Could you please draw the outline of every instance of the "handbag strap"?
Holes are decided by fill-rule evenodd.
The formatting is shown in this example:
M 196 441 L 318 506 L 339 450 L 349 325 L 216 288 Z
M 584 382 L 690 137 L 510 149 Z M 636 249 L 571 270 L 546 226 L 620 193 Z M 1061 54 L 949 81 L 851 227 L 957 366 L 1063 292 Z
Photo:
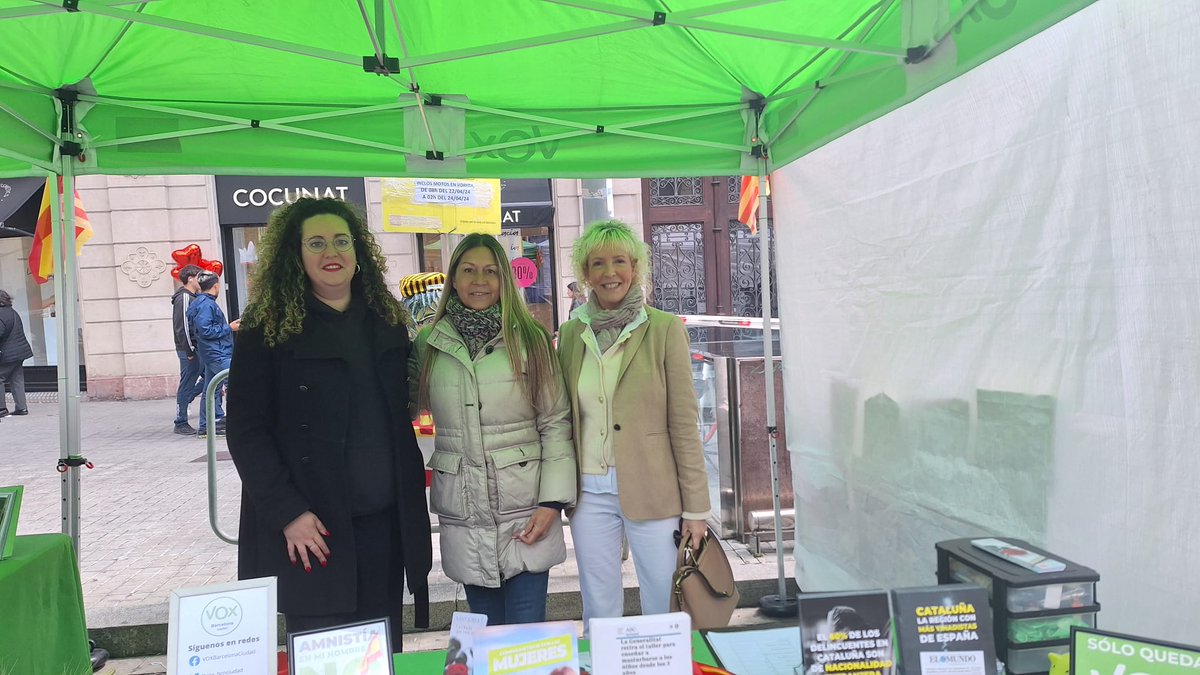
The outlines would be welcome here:
M 681 539 L 677 553 L 677 560 L 682 560 L 673 577 L 672 584 L 672 591 L 675 596 L 680 608 L 684 607 L 683 598 L 682 584 L 689 576 L 696 575 L 713 595 L 726 598 L 732 597 L 733 591 L 722 591 L 713 586 L 699 568 L 700 557 L 704 554 L 710 544 L 715 544 L 716 540 L 715 535 L 709 527 L 702 539 L 697 551 L 693 552 L 690 541 Z

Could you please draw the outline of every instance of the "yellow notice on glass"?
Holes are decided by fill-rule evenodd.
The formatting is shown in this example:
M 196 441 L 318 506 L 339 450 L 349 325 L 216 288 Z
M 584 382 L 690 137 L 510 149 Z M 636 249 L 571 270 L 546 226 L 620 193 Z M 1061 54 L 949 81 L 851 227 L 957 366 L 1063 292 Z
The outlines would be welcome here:
M 500 179 L 397 178 L 383 178 L 382 185 L 383 230 L 387 232 L 467 234 L 471 233 L 500 234 L 501 219 Z

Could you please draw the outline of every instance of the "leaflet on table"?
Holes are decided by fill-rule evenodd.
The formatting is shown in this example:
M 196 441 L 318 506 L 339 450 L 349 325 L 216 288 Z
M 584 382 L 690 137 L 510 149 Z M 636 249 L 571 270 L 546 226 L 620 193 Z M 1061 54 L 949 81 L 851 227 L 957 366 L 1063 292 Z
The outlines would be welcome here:
M 682 611 L 668 614 L 591 619 L 590 624 L 591 675 L 622 675 L 626 673 L 637 673 L 641 675 L 690 675 L 692 670 L 691 617 Z
M 705 632 L 704 637 L 723 668 L 732 673 L 752 673 L 756 675 L 793 675 L 801 670 L 801 649 L 800 634 L 793 625 L 788 627 L 750 630 L 711 630 Z
M 443 675 L 470 675 L 473 660 L 472 656 L 475 633 L 487 625 L 487 615 L 462 612 L 453 612 L 445 666 Z
M 1071 634 L 1070 647 L 1071 672 L 1086 675 L 1093 673 L 1104 675 L 1194 675 L 1200 672 L 1200 647 L 1179 644 L 1082 627 L 1074 627 Z
M 996 658 L 991 610 L 987 591 L 969 583 L 892 590 L 892 596 L 901 665 L 905 675 L 990 675 L 995 672 Z
M 474 645 L 472 649 L 471 675 L 579 675 L 578 643 L 574 625 L 570 622 L 551 622 L 549 623 L 491 626 L 480 628 L 474 633 Z
M 178 589 L 171 592 L 168 631 L 168 654 L 167 671 L 169 675 L 215 675 L 219 673 L 257 673 L 274 672 L 277 667 L 276 647 L 277 643 L 276 582 L 275 576 L 194 588 Z
M 1052 559 L 1004 541 L 992 538 L 971 540 L 972 545 L 999 558 L 1040 574 L 1065 571 L 1066 565 L 1061 561 Z
M 896 669 L 891 633 L 892 620 L 888 592 L 880 591 L 802 594 L 798 596 L 804 674 L 837 673 L 841 675 L 895 675 Z

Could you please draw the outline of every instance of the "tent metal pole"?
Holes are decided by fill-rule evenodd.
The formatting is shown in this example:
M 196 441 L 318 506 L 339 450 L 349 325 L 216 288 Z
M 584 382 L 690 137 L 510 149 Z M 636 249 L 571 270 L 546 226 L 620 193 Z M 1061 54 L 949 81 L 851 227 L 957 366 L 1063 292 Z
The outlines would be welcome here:
M 432 64 L 458 60 L 562 43 L 583 39 L 618 33 L 630 30 L 652 26 L 651 20 L 647 18 L 630 20 L 570 31 L 562 33 L 514 40 L 506 42 L 401 59 L 399 63 L 399 68 L 409 68 Z
M 5 148 L 0 145 L 0 156 L 8 157 L 19 161 L 24 162 L 42 169 L 48 172 L 55 172 L 56 168 L 52 163 L 25 155 Z
M 692 29 L 744 37 L 785 43 L 794 45 L 824 48 L 847 52 L 854 52 L 899 58 L 906 57 L 906 51 L 898 48 L 868 43 L 824 38 L 766 30 L 746 28 L 715 23 L 710 21 L 685 19 L 673 21 L 670 25 L 680 26 Z
M 61 296 L 56 294 L 59 334 L 59 388 L 60 415 L 65 414 L 65 424 L 60 422 L 60 433 L 65 425 L 66 437 L 63 446 L 67 461 L 63 475 L 64 487 L 65 533 L 72 538 L 77 559 L 80 551 L 81 480 L 82 460 L 80 410 L 80 377 L 77 278 L 75 186 L 75 156 L 62 154 L 62 226 L 58 234 L 63 256 L 55 261 L 55 278 L 61 277 Z
M 712 115 L 743 111 L 749 108 L 749 104 L 740 102 L 739 103 L 708 108 L 693 112 L 676 114 L 606 126 L 606 129 L 628 129 L 677 121 L 696 119 Z
M 42 87 L 32 85 L 20 84 L 9 82 L 0 82 L 0 89 L 9 89 L 48 96 L 53 96 L 54 90 Z M 13 73 L 9 72 L 17 77 L 23 77 L 18 74 Z
M 723 3 L 670 13 L 670 18 L 694 18 L 724 13 L 763 5 L 776 3 L 783 0 L 732 0 Z M 545 2 L 601 13 L 632 18 L 645 18 L 645 11 L 589 0 L 544 0 Z
M 828 78 L 820 79 L 815 83 L 809 96 L 799 107 L 796 111 L 779 129 L 777 137 L 787 132 L 790 128 L 812 103 L 822 90 L 832 82 L 847 80 L 859 75 L 869 75 L 875 73 L 876 69 L 869 69 L 834 80 L 838 72 L 849 59 L 851 53 L 843 53 L 830 69 Z M 865 37 L 871 33 L 882 19 L 893 3 L 889 3 L 880 9 L 862 32 L 861 35 Z M 888 63 L 878 69 L 890 68 L 898 64 Z
M 15 8 L 0 10 L 0 20 L 12 18 L 18 18 L 51 14 L 66 13 L 63 3 L 57 2 L 52 3 L 47 0 L 32 0 L 36 2 L 41 2 L 42 6 L 35 6 Z M 132 4 L 139 4 L 145 2 L 152 2 L 156 0 L 89 0 L 90 2 L 104 4 L 112 6 Z
M 629 127 L 655 123 L 654 121 L 638 121 L 612 127 L 605 127 L 605 133 L 690 145 L 743 152 L 750 152 L 750 147 L 703 140 L 689 139 L 632 130 Z M 445 100 L 444 106 L 489 113 L 512 118 L 576 128 L 583 132 L 571 135 L 583 135 L 597 132 L 596 126 L 592 124 L 503 110 L 457 101 Z M 509 147 L 557 139 L 554 137 L 541 137 L 502 146 Z M 724 110 L 732 111 L 744 109 L 747 104 L 729 105 Z M 676 116 L 682 119 L 689 118 L 684 116 Z M 704 115 L 697 114 L 693 117 L 699 117 Z M 489 145 L 488 150 L 494 149 Z
M 245 127 L 249 126 L 251 120 L 228 116 L 148 103 L 112 99 L 80 93 L 79 100 L 91 103 L 118 106 L 141 110 L 228 123 Z M 412 101 L 398 101 L 390 103 L 285 117 L 268 120 L 275 124 L 286 124 L 305 121 L 329 119 L 346 116 L 371 113 L 409 107 L 417 104 Z M 53 92 L 43 92 L 49 95 Z
M 104 6 L 90 3 L 80 3 L 79 12 L 107 16 L 111 18 L 209 37 L 219 40 L 242 44 L 350 65 L 361 70 L 362 64 L 361 55 L 352 55 L 219 28 Z
M 309 137 L 332 141 L 404 154 L 414 153 L 413 149 L 407 147 L 348 137 L 289 126 L 267 121 L 261 121 L 260 126 L 267 129 Z
M 486 113 L 510 118 L 556 125 L 579 129 L 594 133 L 596 128 L 595 124 L 557 118 L 548 117 L 534 114 L 488 107 L 464 101 L 443 99 L 442 106 Z
M 775 543 L 777 562 L 778 595 L 765 595 L 760 602 L 760 607 L 764 613 L 773 616 L 794 616 L 797 612 L 797 599 L 787 597 L 781 516 L 781 496 L 780 492 L 775 389 L 775 373 L 771 302 L 771 228 L 768 221 L 767 188 L 767 159 L 761 156 L 758 161 L 759 197 L 757 225 L 760 247 L 760 257 L 766 418 L 773 498 Z
M 747 145 L 737 145 L 712 141 L 707 141 L 695 139 L 689 139 L 672 136 L 642 132 L 619 128 L 610 130 L 606 128 L 605 133 L 661 141 L 678 144 L 726 150 L 741 153 L 750 152 L 752 148 Z
M 2 102 L 0 102 L 0 110 L 9 115 L 42 137 L 56 144 L 59 139 L 52 134 L 45 131 Z
M 96 141 L 88 144 L 92 148 L 96 148 L 120 146 L 159 140 L 176 139 L 248 129 L 248 124 L 228 124 L 230 125 L 217 126 L 174 132 L 168 132 L 143 136 L 122 138 L 106 141 Z

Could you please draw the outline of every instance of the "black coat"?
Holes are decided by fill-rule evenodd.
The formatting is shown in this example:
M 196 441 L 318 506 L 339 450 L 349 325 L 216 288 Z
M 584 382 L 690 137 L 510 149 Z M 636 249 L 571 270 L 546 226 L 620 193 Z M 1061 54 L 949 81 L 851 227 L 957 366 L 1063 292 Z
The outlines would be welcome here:
M 24 332 L 23 324 L 19 315 L 11 306 L 0 307 L 0 363 L 8 364 L 13 363 L 20 363 L 33 356 L 33 352 Z
M 239 539 L 239 578 L 278 577 L 278 609 L 285 614 L 320 615 L 350 613 L 356 610 L 357 558 L 353 535 L 350 481 L 345 454 L 350 398 L 348 366 L 341 353 L 342 346 L 309 329 L 314 318 L 309 313 L 301 333 L 272 348 L 265 345 L 260 328 L 245 328 L 237 333 L 230 371 L 227 410 L 227 443 L 243 483 Z M 408 412 L 407 360 L 411 347 L 405 326 L 392 327 L 368 309 L 374 345 L 373 359 L 391 418 L 394 459 L 395 489 L 408 590 L 413 593 L 418 627 L 428 627 L 428 574 L 432 565 L 431 528 L 425 493 L 424 465 Z M 313 511 L 332 534 L 327 540 L 333 554 L 328 569 L 315 566 L 311 575 L 289 561 L 282 528 L 306 511 Z

